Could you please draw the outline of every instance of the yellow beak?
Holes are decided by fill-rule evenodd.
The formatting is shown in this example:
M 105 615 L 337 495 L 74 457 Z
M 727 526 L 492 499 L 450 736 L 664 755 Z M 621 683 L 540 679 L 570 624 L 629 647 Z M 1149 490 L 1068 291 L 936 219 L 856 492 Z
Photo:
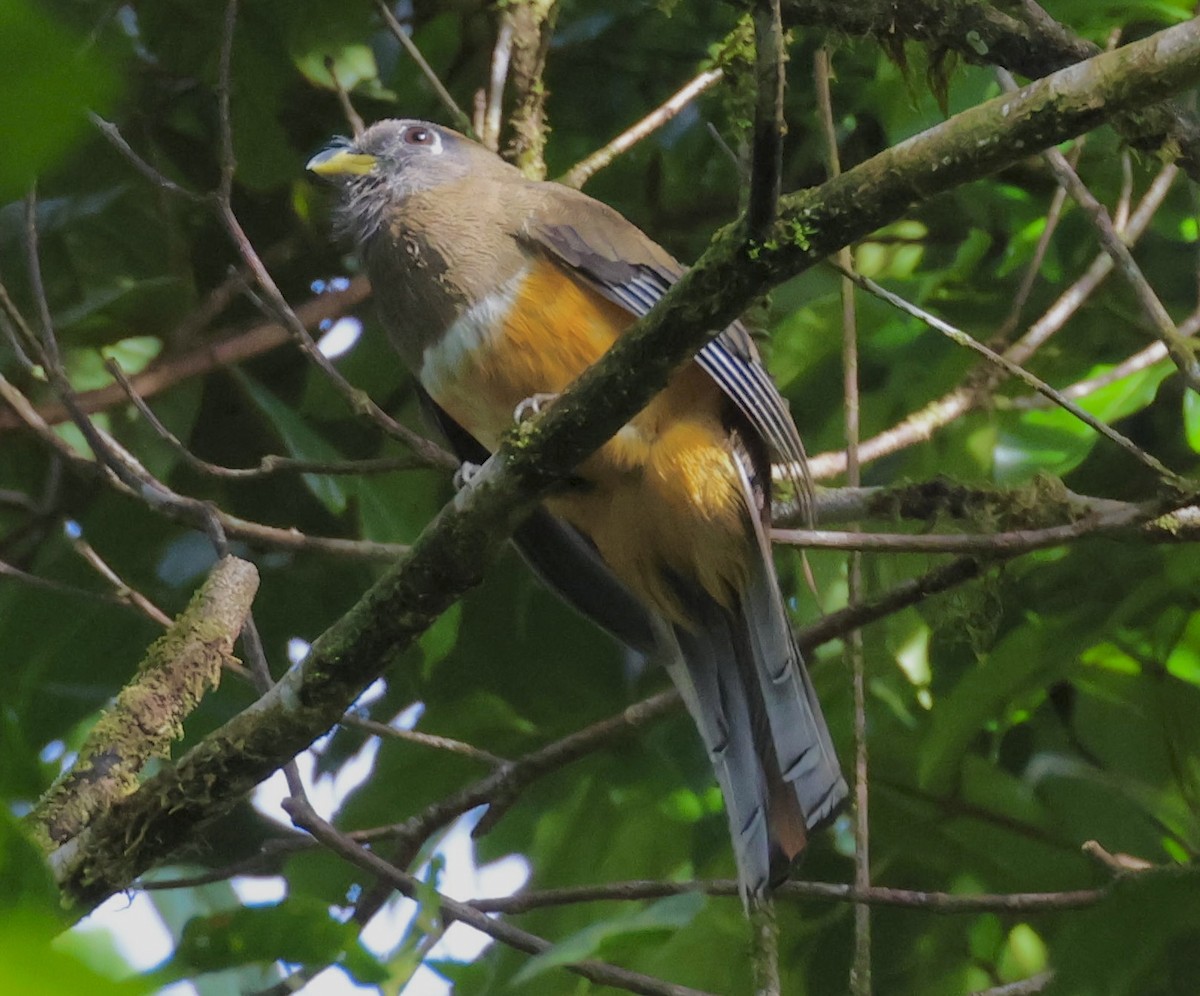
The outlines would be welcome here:
M 311 158 L 307 164 L 307 169 L 323 177 L 346 175 L 365 175 L 373 170 L 377 161 L 376 157 L 367 154 L 356 152 L 346 148 L 334 147 L 323 151 Z

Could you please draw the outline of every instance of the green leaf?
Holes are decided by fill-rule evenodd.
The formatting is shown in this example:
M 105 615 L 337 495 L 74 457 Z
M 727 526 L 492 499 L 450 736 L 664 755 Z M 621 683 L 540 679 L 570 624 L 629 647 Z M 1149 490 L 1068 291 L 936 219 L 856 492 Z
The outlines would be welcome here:
M 1183 406 L 1184 426 L 1187 440 L 1191 448 L 1196 452 L 1200 453 L 1200 394 L 1193 390 L 1186 389 L 1183 396 Z
M 114 98 L 118 87 L 112 66 L 94 48 L 59 25 L 42 10 L 25 0 L 6 0 L 0 7 L 0 64 L 5 68 L 0 77 L 0 105 L 6 109 L 0 120 L 0 201 L 20 195 L 38 173 L 53 165 L 88 127 L 84 112 L 88 109 L 101 110 Z
M 50 911 L 58 908 L 58 892 L 41 852 L 29 836 L 23 824 L 3 808 L 0 812 L 0 911 L 22 907 L 35 908 L 40 906 Z
M 1078 996 L 1085 993 L 1102 993 L 1106 996 L 1137 996 L 1200 993 L 1200 959 L 1195 958 L 1200 937 L 1200 876 L 1195 871 L 1142 872 L 1115 881 L 1110 896 L 1100 905 L 1072 916 L 1058 940 L 1052 943 L 1050 960 L 1056 971 L 1047 993 L 1059 996 Z
M 1013 485 L 1024 483 L 1040 472 L 1061 476 L 1078 466 L 1090 453 L 1098 438 L 1097 433 L 1069 413 L 1058 408 L 1051 410 L 1027 412 L 1017 419 L 1002 419 L 994 447 L 994 464 L 996 481 L 1000 484 Z
M 1080 406 L 1103 422 L 1111 423 L 1143 409 L 1153 401 L 1159 386 L 1165 378 L 1174 372 L 1175 368 L 1168 361 L 1162 361 L 1110 383 L 1079 400 Z M 1113 369 L 1113 365 L 1099 365 L 1090 369 L 1084 379 L 1092 379 L 1106 374 Z
M 75 951 L 64 950 L 64 945 L 52 941 L 59 924 L 47 913 L 34 912 L 26 908 L 8 908 L 0 912 L 0 976 L 6 996 L 44 996 L 48 994 L 85 993 L 89 996 L 134 996 L 151 991 L 149 984 L 141 979 L 114 980 L 86 964 Z
M 357 939 L 357 927 L 352 923 L 342 923 L 332 918 L 325 904 L 317 900 L 296 897 L 272 906 L 248 906 L 193 919 L 185 925 L 173 962 L 174 968 L 183 971 L 211 972 L 254 963 L 270 963 L 281 959 L 296 964 L 317 965 L 333 964 Z
M 335 48 L 322 47 L 295 56 L 296 66 L 312 83 L 325 89 L 336 90 L 339 85 L 348 92 L 353 91 L 361 82 L 378 80 L 378 70 L 372 50 L 365 44 L 344 44 Z M 330 72 L 331 65 L 336 78 L 336 83 Z
M 607 941 L 635 934 L 676 931 L 688 925 L 705 904 L 705 897 L 699 893 L 684 893 L 657 901 L 642 909 L 628 912 L 612 918 L 595 922 L 590 926 L 554 944 L 551 948 L 529 960 L 513 979 L 513 984 L 526 983 L 553 968 L 581 961 L 596 955 Z
M 1030 625 L 1013 633 L 992 651 L 986 660 L 966 674 L 949 695 L 944 696 L 933 711 L 933 724 L 919 755 L 919 778 L 921 786 L 936 794 L 944 794 L 952 790 L 960 773 L 967 747 L 986 723 L 999 717 L 1004 707 L 1024 688 L 1042 684 L 1051 661 L 1041 655 L 1042 638 Z
M 335 461 L 343 459 L 342 455 L 291 408 L 260 384 L 241 371 L 234 369 L 235 377 L 259 409 L 276 429 L 289 455 L 295 458 L 312 461 Z M 335 475 L 303 474 L 302 478 L 310 491 L 332 514 L 339 515 L 346 510 L 348 502 L 347 490 Z

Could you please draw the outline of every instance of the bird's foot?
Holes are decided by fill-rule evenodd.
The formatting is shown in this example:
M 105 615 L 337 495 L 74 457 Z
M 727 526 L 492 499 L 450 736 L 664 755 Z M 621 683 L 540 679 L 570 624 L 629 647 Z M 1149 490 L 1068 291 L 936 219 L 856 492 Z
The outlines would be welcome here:
M 470 462 L 463 462 L 454 473 L 452 479 L 452 484 L 456 492 L 462 490 L 470 484 L 472 480 L 479 472 L 482 468 L 482 464 L 478 464 Z
M 555 393 L 537 393 L 521 401 L 514 410 L 514 421 L 519 424 L 529 420 L 540 413 L 544 407 L 550 404 L 559 396 Z

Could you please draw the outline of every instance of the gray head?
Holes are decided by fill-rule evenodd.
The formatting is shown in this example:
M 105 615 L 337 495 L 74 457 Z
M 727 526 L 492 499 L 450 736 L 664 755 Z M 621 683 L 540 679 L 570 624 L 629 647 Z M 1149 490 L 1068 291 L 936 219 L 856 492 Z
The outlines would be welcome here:
M 512 169 L 496 155 L 456 131 L 424 121 L 409 119 L 384 120 L 371 126 L 356 139 L 338 139 L 307 163 L 308 169 L 343 186 L 343 202 L 335 221 L 340 234 L 352 236 L 359 244 L 369 241 L 380 229 L 389 213 L 401 207 L 409 197 L 460 181 L 469 174 Z

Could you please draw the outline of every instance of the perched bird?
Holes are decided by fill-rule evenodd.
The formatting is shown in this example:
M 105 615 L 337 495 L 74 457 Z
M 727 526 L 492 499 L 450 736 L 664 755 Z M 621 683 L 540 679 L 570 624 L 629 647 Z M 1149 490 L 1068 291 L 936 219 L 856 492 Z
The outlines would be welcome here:
M 848 793 L 823 716 L 790 630 L 769 547 L 771 457 L 800 468 L 804 452 L 786 404 L 764 370 L 746 329 L 734 323 L 673 376 L 664 390 L 575 471 L 513 537 L 527 560 L 562 598 L 635 650 L 664 662 L 701 734 L 724 796 L 743 899 L 760 895 L 782 878 L 814 829 L 831 820 Z M 309 169 L 343 187 L 337 225 L 357 243 L 391 341 L 419 383 L 426 405 L 463 460 L 479 461 L 495 450 L 528 399 L 556 395 L 605 352 L 634 320 L 648 311 L 682 272 L 680 264 L 616 211 L 578 191 L 555 183 L 531 181 L 486 148 L 453 131 L 421 120 L 378 122 L 352 142 L 341 140 L 309 161 Z

